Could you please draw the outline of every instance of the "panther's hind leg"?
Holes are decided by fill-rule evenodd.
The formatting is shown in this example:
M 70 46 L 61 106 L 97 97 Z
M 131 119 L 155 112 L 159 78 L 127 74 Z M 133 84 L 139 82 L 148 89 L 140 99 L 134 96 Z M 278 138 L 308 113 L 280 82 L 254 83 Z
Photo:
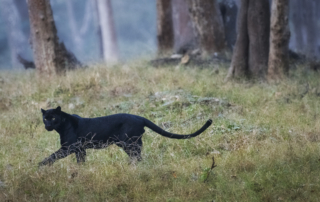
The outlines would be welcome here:
M 127 141 L 126 140 L 126 145 L 124 149 L 124 150 L 128 155 L 130 157 L 131 161 L 140 161 L 143 159 L 141 158 L 142 142 L 141 137 L 137 137 L 139 138 L 132 138 Z
M 130 124 L 123 124 L 123 125 L 119 134 L 117 137 L 118 138 L 116 144 L 124 149 L 124 150 L 128 155 L 132 161 L 140 161 L 142 160 L 141 156 L 142 144 L 142 136 L 145 131 L 143 127 L 143 124 L 139 122 L 134 123 L 130 122 Z

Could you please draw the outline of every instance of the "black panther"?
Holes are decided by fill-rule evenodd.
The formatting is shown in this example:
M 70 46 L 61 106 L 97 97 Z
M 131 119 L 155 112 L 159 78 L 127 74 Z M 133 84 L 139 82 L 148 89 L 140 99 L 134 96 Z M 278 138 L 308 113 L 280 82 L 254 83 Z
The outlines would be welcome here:
M 106 148 L 108 145 L 115 144 L 122 148 L 128 154 L 131 159 L 141 160 L 142 136 L 145 131 L 143 127 L 147 127 L 155 132 L 165 137 L 177 139 L 186 139 L 198 136 L 210 126 L 213 120 L 208 120 L 204 126 L 194 133 L 187 135 L 180 135 L 167 132 L 162 129 L 147 119 L 136 115 L 126 114 L 116 114 L 102 117 L 92 118 L 83 118 L 75 114 L 71 115 L 62 111 L 60 106 L 54 109 L 45 110 L 41 109 L 46 130 L 50 131 L 55 130 L 59 133 L 60 137 L 61 148 L 38 164 L 40 166 L 50 164 L 51 165 L 58 159 L 64 158 L 75 152 L 78 163 L 85 162 L 86 150 L 91 148 L 96 149 Z

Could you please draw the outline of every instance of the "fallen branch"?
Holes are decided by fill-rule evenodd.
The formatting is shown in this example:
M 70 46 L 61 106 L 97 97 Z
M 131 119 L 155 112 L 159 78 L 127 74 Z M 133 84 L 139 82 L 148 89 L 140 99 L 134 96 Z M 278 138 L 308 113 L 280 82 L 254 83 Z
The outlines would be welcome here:
M 214 156 L 213 158 L 212 156 L 212 165 L 209 171 L 208 172 L 207 177 L 204 181 L 205 183 L 208 179 L 210 174 L 213 169 L 214 168 L 218 166 L 215 164 Z
M 174 56 L 176 55 L 172 55 L 175 57 L 171 57 L 161 58 L 155 59 L 150 61 L 150 64 L 155 67 L 168 66 L 168 65 L 175 66 L 180 64 L 185 65 L 189 65 L 200 66 L 204 67 L 205 66 L 209 66 L 213 64 L 219 64 L 226 63 L 230 63 L 230 60 L 227 59 L 222 57 L 214 57 L 207 59 L 202 59 L 196 56 L 185 54 L 187 55 L 182 55 L 179 57 Z

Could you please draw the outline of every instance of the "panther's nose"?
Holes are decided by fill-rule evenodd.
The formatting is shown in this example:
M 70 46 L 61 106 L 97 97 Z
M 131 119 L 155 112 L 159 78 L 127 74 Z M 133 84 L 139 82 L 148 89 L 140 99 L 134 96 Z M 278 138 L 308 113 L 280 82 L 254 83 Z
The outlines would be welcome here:
M 51 126 L 47 126 L 49 125 L 45 126 L 46 130 L 51 131 L 53 130 L 53 127 L 50 125 Z

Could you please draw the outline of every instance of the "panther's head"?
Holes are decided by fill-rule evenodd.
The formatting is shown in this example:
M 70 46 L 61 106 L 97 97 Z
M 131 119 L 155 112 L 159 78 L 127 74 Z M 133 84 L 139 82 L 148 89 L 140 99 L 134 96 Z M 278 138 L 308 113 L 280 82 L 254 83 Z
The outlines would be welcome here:
M 61 111 L 61 107 L 59 106 L 55 109 L 51 109 L 47 110 L 41 109 L 41 110 L 43 117 L 43 121 L 45 125 L 46 130 L 50 131 L 55 130 L 60 127 L 60 126 L 63 121 L 63 119 Z

